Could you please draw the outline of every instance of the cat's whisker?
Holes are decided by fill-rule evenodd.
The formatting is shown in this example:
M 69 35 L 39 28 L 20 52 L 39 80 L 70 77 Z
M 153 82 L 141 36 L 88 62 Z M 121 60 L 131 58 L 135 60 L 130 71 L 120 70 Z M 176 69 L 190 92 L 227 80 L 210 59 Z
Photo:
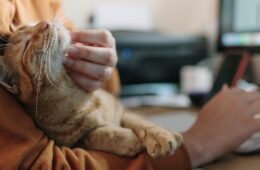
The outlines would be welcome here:
M 44 44 L 42 48 L 43 53 L 42 56 L 39 57 L 44 58 L 46 63 L 44 64 L 46 64 L 44 68 L 45 75 L 46 75 L 48 80 L 49 80 L 48 73 L 47 75 L 47 70 L 48 60 L 46 56 L 50 55 L 48 53 L 48 49 L 46 48 L 46 44 L 44 42 L 46 41 L 43 40 L 43 44 Z
M 39 102 L 40 88 L 41 81 L 42 71 L 42 65 L 40 65 L 39 73 L 37 82 L 36 97 L 35 113 L 35 118 L 37 122 L 38 116 L 38 106 Z M 41 62 L 43 60 L 42 58 Z
M 40 60 L 38 64 L 36 59 L 32 64 L 33 64 L 33 68 L 39 72 L 36 76 L 37 76 L 36 78 L 37 82 L 36 91 L 35 112 L 35 118 L 37 122 L 38 117 L 38 113 L 39 97 L 40 95 L 42 78 L 43 70 L 45 70 L 45 67 L 44 66 L 46 61 L 44 55 L 45 57 L 45 54 L 44 49 L 39 56 L 36 57 L 40 58 Z M 40 68 L 36 68 L 36 63 L 39 67 Z
M 61 23 L 65 23 L 66 21 L 67 20 L 65 16 L 63 16 L 59 18 L 59 20 Z
M 44 72 L 46 72 L 46 68 L 48 64 L 48 61 L 46 56 L 50 55 L 48 53 L 48 49 L 45 48 L 46 45 L 44 45 L 42 49 L 42 55 L 39 57 L 43 58 L 45 63 L 44 64 L 45 68 L 44 66 Z M 42 64 L 43 64 L 43 63 L 42 62 Z
M 60 10 L 56 13 L 55 20 L 63 24 L 66 23 L 67 19 L 67 18 L 65 14 L 62 10 Z
M 63 9 L 59 8 L 56 13 L 54 17 L 55 20 L 58 20 L 63 14 L 62 10 Z
M 44 48 L 43 48 L 46 53 L 42 56 L 45 56 L 45 61 L 46 61 L 45 65 L 46 64 L 44 68 L 46 76 L 47 79 L 52 86 L 58 90 L 59 90 L 63 89 L 61 84 L 56 78 L 52 72 L 51 65 L 51 58 L 50 60 L 51 55 L 47 53 L 50 53 L 47 47 L 46 49 Z
M 47 73 L 50 78 L 51 83 L 59 90 L 63 91 L 64 87 L 57 79 L 55 75 L 53 74 L 51 66 L 51 55 L 45 55 L 49 57 L 47 59 L 48 63 L 47 66 L 48 72 L 49 73 Z M 56 42 L 54 40 L 51 42 L 49 43 L 53 44 Z M 51 51 L 47 50 L 45 50 L 49 52 Z
M 50 65 L 49 57 L 47 58 L 46 59 L 47 63 L 45 69 L 46 76 L 50 84 L 51 84 L 56 88 L 58 88 L 58 85 L 53 82 L 49 75 L 49 71 L 50 69 L 49 65 Z
M 7 46 L 11 44 L 9 43 L 5 44 L 0 44 L 0 48 L 2 46 Z
M 4 45 L 0 45 L 0 49 L 3 50 L 1 49 L 5 49 L 10 45 L 12 44 L 2 44 Z
M 3 45 L 7 45 L 6 46 L 13 44 L 13 42 L 9 42 L 5 44 L 1 44 Z
M 51 68 L 51 64 L 49 63 L 51 63 L 50 56 L 48 58 L 48 63 L 47 67 L 48 69 L 47 74 L 49 78 L 50 76 L 50 83 L 59 90 L 63 89 L 63 88 L 62 84 L 58 81 L 52 72 Z
M 8 38 L 4 37 L 5 36 L 0 36 L 0 40 L 7 41 L 8 41 Z
M 0 47 L 7 47 L 12 44 L 10 43 L 6 44 L 4 44 L 0 45 Z
M 61 8 L 56 12 L 55 19 L 56 20 L 63 22 L 66 20 L 65 14 L 64 13 L 62 9 Z

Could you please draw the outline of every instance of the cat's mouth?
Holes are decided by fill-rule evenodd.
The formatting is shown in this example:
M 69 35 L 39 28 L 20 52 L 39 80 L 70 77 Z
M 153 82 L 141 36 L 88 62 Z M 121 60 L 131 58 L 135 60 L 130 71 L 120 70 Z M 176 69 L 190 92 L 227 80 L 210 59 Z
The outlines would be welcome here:
M 61 77 L 64 72 L 64 68 L 63 64 L 65 57 L 65 53 L 67 48 L 70 44 L 70 33 L 61 23 L 54 21 L 50 22 L 44 21 L 35 26 L 33 29 L 35 29 L 34 35 L 32 37 L 32 41 L 31 45 L 27 48 L 31 50 L 32 55 L 28 55 L 30 51 L 26 52 L 27 59 L 28 63 L 32 63 L 28 66 L 31 73 L 34 77 L 37 82 L 41 81 L 42 78 L 47 80 L 51 85 L 58 87 L 60 83 L 59 83 L 58 79 Z M 37 33 L 38 35 L 38 41 L 37 38 Z M 38 49 L 34 51 L 37 47 Z
M 52 29 L 54 33 L 55 31 L 55 35 L 57 42 L 57 46 L 58 44 L 59 49 L 64 50 L 70 45 L 71 39 L 69 31 L 64 27 L 64 25 L 57 21 L 53 21 L 49 23 L 48 23 L 46 27 L 51 29 Z
M 36 28 L 39 35 L 40 33 L 41 39 L 41 44 L 39 50 L 36 55 L 39 61 L 40 60 L 41 60 L 43 54 L 50 57 L 50 60 L 52 60 L 51 65 L 57 65 L 57 61 L 60 65 L 65 60 L 66 54 L 66 50 L 69 46 L 71 43 L 71 37 L 69 31 L 65 28 L 63 24 L 58 21 L 43 21 L 37 25 Z M 37 37 L 37 32 L 36 35 Z M 37 47 L 37 42 L 36 45 Z

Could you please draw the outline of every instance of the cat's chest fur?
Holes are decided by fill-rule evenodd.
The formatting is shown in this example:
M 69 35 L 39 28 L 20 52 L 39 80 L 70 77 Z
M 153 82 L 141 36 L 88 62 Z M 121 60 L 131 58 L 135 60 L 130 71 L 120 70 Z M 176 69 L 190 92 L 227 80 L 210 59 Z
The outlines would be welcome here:
M 114 97 L 103 90 L 97 90 L 92 93 L 87 93 L 82 90 L 71 82 L 67 80 L 63 80 L 62 85 L 66 87 L 65 90 L 60 90 L 56 89 L 51 86 L 44 87 L 41 92 L 38 99 L 33 102 L 35 104 L 26 104 L 28 112 L 29 112 L 38 126 L 45 131 L 45 133 L 57 142 L 57 144 L 63 145 L 70 146 L 74 145 L 77 141 L 85 135 L 92 130 L 102 126 L 111 125 L 119 126 L 123 108 L 116 101 Z

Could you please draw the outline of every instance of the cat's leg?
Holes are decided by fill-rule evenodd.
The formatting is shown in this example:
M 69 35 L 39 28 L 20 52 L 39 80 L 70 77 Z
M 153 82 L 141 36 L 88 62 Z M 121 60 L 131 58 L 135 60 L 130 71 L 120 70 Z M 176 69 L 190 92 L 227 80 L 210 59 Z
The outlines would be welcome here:
M 140 139 L 143 143 L 143 144 L 146 148 L 149 155 L 153 157 L 155 157 L 169 155 L 173 154 L 175 150 L 179 147 L 182 142 L 182 137 L 180 134 L 176 133 L 172 133 L 166 130 L 161 127 L 143 119 L 143 118 L 131 113 L 125 113 L 122 118 L 122 125 L 123 127 L 132 129 Z
M 109 152 L 124 156 L 133 156 L 140 152 L 144 148 L 140 140 L 132 130 L 120 127 L 112 126 L 103 126 L 105 127 L 100 127 L 92 131 L 86 135 L 83 139 L 83 145 L 89 149 L 91 149 Z

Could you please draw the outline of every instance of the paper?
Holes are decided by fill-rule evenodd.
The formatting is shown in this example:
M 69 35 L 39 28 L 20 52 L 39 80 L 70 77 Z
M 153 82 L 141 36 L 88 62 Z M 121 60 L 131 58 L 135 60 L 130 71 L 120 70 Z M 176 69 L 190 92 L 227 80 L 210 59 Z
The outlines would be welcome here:
M 149 106 L 157 106 L 164 107 L 183 108 L 187 108 L 191 106 L 191 102 L 188 96 L 184 95 L 175 95 L 171 96 L 145 96 L 129 97 L 121 99 L 122 104 L 127 107 L 132 107 Z
M 167 129 L 173 131 L 182 132 L 186 131 L 193 125 L 197 118 L 197 113 L 189 111 L 175 111 L 171 112 L 161 113 L 151 115 L 147 114 L 144 115 L 146 115 L 145 118 L 150 121 Z

